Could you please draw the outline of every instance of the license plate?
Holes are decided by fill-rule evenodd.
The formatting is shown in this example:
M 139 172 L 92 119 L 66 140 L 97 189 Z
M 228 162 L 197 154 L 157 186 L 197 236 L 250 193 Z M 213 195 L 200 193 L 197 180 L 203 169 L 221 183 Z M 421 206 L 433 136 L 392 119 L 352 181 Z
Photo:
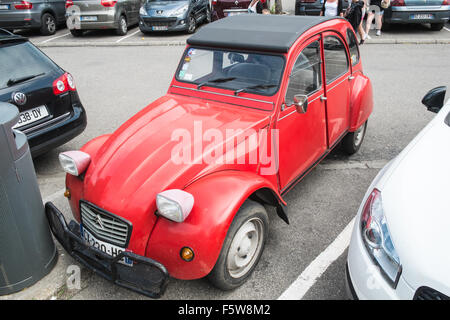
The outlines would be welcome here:
M 80 21 L 97 21 L 97 16 L 81 16 L 80 19 Z
M 168 30 L 168 26 L 153 26 L 152 29 L 154 31 L 164 31 Z
M 226 13 L 226 16 L 234 16 L 249 13 L 247 12 L 235 11 L 237 12 L 230 12 Z
M 103 252 L 113 257 L 114 257 L 121 253 L 125 251 L 126 249 L 111 244 L 97 239 L 86 229 L 81 225 L 80 224 L 80 229 L 81 235 L 83 239 L 94 247 Z M 119 262 L 125 265 L 129 266 L 133 266 L 133 261 L 125 257 L 123 259 L 119 260 Z
M 46 106 L 40 106 L 35 108 L 19 113 L 19 120 L 15 126 L 13 126 L 13 129 L 22 127 L 23 126 L 30 124 L 48 116 L 49 114 L 47 109 Z
M 410 19 L 425 20 L 429 19 L 433 19 L 433 14 L 414 14 L 410 16 Z
M 0 10 L 9 10 L 9 5 L 0 5 Z

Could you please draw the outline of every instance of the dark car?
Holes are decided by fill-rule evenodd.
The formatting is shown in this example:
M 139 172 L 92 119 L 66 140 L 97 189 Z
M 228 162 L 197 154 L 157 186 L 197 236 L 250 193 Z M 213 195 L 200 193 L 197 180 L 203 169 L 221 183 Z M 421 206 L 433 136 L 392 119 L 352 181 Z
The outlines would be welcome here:
M 72 75 L 63 70 L 25 38 L 0 29 L 0 101 L 11 103 L 17 106 L 20 112 L 20 119 L 14 128 L 26 133 L 33 157 L 37 156 L 67 142 L 82 132 L 85 128 L 87 123 L 85 111 L 80 101 Z
M 296 0 L 295 3 L 295 15 L 319 15 L 323 5 L 324 0 Z M 343 8 L 347 8 L 349 4 L 349 0 L 343 0 Z
M 147 0 L 140 9 L 140 16 L 139 27 L 142 32 L 145 33 L 157 31 L 186 31 L 189 33 L 194 33 L 200 23 L 205 22 L 207 23 L 211 21 L 211 10 L 209 4 L 209 0 L 170 0 L 166 1 L 154 0 Z
M 388 29 L 391 24 L 428 23 L 431 25 L 431 30 L 438 31 L 442 29 L 447 21 L 449 21 L 450 13 L 450 0 L 392 0 L 389 8 L 385 10 L 383 17 L 383 29 Z
M 58 25 L 65 25 L 65 0 L 26 0 L 21 1 L 13 0 L 0 0 L 0 28 L 11 30 L 18 29 L 38 29 L 42 35 L 51 35 L 55 33 Z

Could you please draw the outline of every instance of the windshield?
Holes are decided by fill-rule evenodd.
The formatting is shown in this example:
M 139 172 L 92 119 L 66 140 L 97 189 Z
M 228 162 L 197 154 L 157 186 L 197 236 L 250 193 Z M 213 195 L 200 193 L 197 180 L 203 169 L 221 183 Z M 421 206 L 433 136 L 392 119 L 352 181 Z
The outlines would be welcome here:
M 185 53 L 176 75 L 177 80 L 196 84 L 199 89 L 204 86 L 210 86 L 233 90 L 237 96 L 241 92 L 246 92 L 270 96 L 276 93 L 279 87 L 284 66 L 284 57 L 280 55 L 274 55 L 254 53 L 249 53 L 211 49 L 200 49 L 191 47 Z

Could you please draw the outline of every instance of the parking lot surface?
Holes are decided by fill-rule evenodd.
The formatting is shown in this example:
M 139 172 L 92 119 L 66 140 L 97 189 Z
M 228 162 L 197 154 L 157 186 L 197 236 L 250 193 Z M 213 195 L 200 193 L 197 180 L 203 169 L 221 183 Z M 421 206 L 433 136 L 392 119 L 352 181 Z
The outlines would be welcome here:
M 423 96 L 429 89 L 441 85 L 450 86 L 450 80 L 445 70 L 450 70 L 450 45 L 375 44 L 361 47 L 364 71 L 372 80 L 374 93 L 374 112 L 369 120 L 368 131 L 360 151 L 352 157 L 347 157 L 338 149 L 332 153 L 285 197 L 289 207 L 290 225 L 286 224 L 277 217 L 275 211 L 270 211 L 270 233 L 266 247 L 260 262 L 250 280 L 235 291 L 225 292 L 212 288 L 206 280 L 182 281 L 171 279 L 164 299 L 276 299 L 281 296 L 336 238 L 349 224 L 356 213 L 366 189 L 381 167 L 399 153 L 408 143 L 433 117 L 420 103 Z M 166 92 L 184 47 L 180 46 L 80 47 L 63 48 L 59 47 L 41 48 L 45 53 L 74 76 L 79 94 L 88 114 L 88 125 L 84 133 L 68 143 L 38 158 L 34 162 L 43 198 L 47 201 L 53 201 L 64 213 L 67 219 L 71 218 L 69 207 L 62 195 L 64 188 L 64 175 L 59 166 L 57 157 L 59 152 L 79 148 L 93 137 L 114 131 L 126 120 L 152 101 Z M 50 275 L 59 286 L 48 296 L 41 294 L 37 298 L 66 299 L 146 299 L 145 297 L 113 285 L 85 269 L 81 269 L 81 289 L 69 289 L 65 285 L 67 267 L 76 263 L 60 249 L 60 260 L 56 270 Z M 344 246 L 343 251 L 305 292 L 303 299 L 345 299 L 344 274 L 346 251 Z M 16 298 L 25 297 L 19 293 Z

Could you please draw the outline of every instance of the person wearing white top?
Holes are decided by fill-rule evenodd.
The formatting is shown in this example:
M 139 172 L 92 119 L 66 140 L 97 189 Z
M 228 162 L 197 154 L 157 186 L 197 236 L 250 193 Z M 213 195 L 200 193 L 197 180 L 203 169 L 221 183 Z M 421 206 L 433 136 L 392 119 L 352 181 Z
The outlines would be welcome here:
M 262 13 L 263 8 L 262 4 L 260 0 L 252 0 L 248 8 L 249 13 Z
M 343 13 L 342 0 L 324 0 L 323 6 L 321 12 L 320 11 L 320 16 L 339 16 L 343 17 Z

